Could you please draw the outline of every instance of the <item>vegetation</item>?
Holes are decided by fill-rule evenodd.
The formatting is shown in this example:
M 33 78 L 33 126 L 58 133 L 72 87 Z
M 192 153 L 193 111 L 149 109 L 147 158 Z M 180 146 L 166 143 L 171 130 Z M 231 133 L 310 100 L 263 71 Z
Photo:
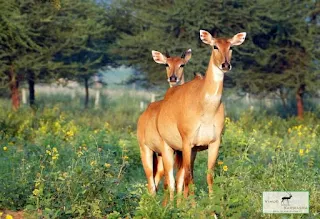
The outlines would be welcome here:
M 186 200 L 178 207 L 172 202 L 166 208 L 161 205 L 164 196 L 162 188 L 156 197 L 150 197 L 147 192 L 145 176 L 141 165 L 139 149 L 133 126 L 139 114 L 139 109 L 132 106 L 138 105 L 139 99 L 127 105 L 129 98 L 125 95 L 116 100 L 109 100 L 106 106 L 113 105 L 111 109 L 81 111 L 79 105 L 64 106 L 71 100 L 60 98 L 60 104 L 50 105 L 57 100 L 42 97 L 50 104 L 33 111 L 27 108 L 22 108 L 14 114 L 7 105 L 7 101 L 1 101 L 0 124 L 0 188 L 0 209 L 23 210 L 25 218 L 34 218 L 41 216 L 48 218 L 124 218 L 191 218 L 195 217 L 208 218 L 215 212 L 222 218 L 271 218 L 270 215 L 263 215 L 261 211 L 261 196 L 263 191 L 287 190 L 286 191 L 302 190 L 310 192 L 310 215 L 295 215 L 300 218 L 316 218 L 320 210 L 319 177 L 319 150 L 320 120 L 314 114 L 308 113 L 303 121 L 292 118 L 285 119 L 259 111 L 244 110 L 239 117 L 234 115 L 235 109 L 227 109 L 229 114 L 225 122 L 226 126 L 215 172 L 214 195 L 208 198 L 205 178 L 207 157 L 205 152 L 199 153 L 195 166 L 195 180 L 196 196 Z M 127 113 L 133 115 L 130 123 L 118 118 L 127 117 Z M 197 204 L 192 208 L 194 200 Z M 282 218 L 274 215 L 272 218 Z M 119 110 L 126 107 L 126 111 Z M 112 109 L 117 109 L 115 113 Z
M 205 72 L 210 50 L 203 46 L 199 39 L 199 29 L 206 29 L 216 36 L 230 36 L 242 31 L 248 32 L 246 46 L 240 49 L 235 48 L 237 55 L 233 61 L 237 71 L 226 75 L 225 85 L 238 91 L 264 96 L 277 95 L 282 99 L 283 105 L 287 108 L 287 97 L 293 91 L 296 95 L 298 117 L 303 118 L 303 98 L 305 93 L 315 95 L 319 81 L 319 10 L 319 3 L 313 0 L 297 1 L 258 1 L 254 4 L 248 1 L 211 1 L 203 0 L 195 2 L 190 0 L 166 1 L 99 1 L 89 0 L 83 1 L 67 0 L 63 1 L 57 0 L 40 1 L 36 0 L 12 0 L 1 2 L 0 69 L 2 87 L 9 88 L 14 110 L 19 107 L 19 84 L 27 82 L 29 89 L 29 102 L 32 106 L 35 102 L 35 83 L 42 82 L 49 83 L 60 78 L 82 81 L 87 92 L 85 106 L 88 106 L 90 79 L 102 68 L 124 64 L 137 70 L 129 82 L 136 82 L 145 86 L 166 85 L 161 66 L 153 64 L 150 51 L 153 49 L 177 55 L 189 48 L 193 49 L 193 57 L 187 71 L 187 80 L 192 78 L 192 72 Z
M 26 218 L 210 218 L 215 212 L 221 218 L 318 218 L 320 210 L 320 156 L 320 107 L 311 100 L 319 94 L 320 2 L 312 0 L 298 1 L 294 0 L 240 1 L 178 0 L 174 1 L 128 0 L 115 1 L 105 0 L 8 0 L 0 2 L 0 191 L 0 218 L 10 219 L 14 213 L 22 214 Z M 187 80 L 193 78 L 192 72 L 205 72 L 210 52 L 199 40 L 199 29 L 209 30 L 213 36 L 231 36 L 238 32 L 247 31 L 246 47 L 235 48 L 235 56 L 232 62 L 236 70 L 225 75 L 225 88 L 226 118 L 223 139 L 215 169 L 214 195 L 208 198 L 206 178 L 207 154 L 202 151 L 197 157 L 195 167 L 195 196 L 190 197 L 177 206 L 175 202 L 163 207 L 162 202 L 166 194 L 161 188 L 156 198 L 148 195 L 136 137 L 136 121 L 141 112 L 139 105 L 140 101 L 148 102 L 145 98 L 128 92 L 117 96 L 102 96 L 100 108 L 93 108 L 93 101 L 89 99 L 89 88 L 92 83 L 92 77 L 105 68 L 124 65 L 133 69 L 134 73 L 129 81 L 150 88 L 167 87 L 163 66 L 154 64 L 150 54 L 152 49 L 177 56 L 191 47 L 193 55 L 186 69 Z M 310 192 L 310 213 L 306 215 L 274 215 L 262 214 L 262 191 L 290 191 L 301 190 Z M 86 92 L 84 99 L 74 92 L 77 99 L 65 94 L 52 97 L 35 92 L 35 83 L 54 83 L 60 79 L 65 82 L 71 80 L 83 83 Z M 233 100 L 244 95 L 271 98 L 280 97 L 282 105 L 267 106 L 256 100 Z M 23 85 L 29 87 L 29 102 L 32 108 L 20 104 L 20 89 Z M 295 117 L 302 118 L 305 109 L 304 121 Z
M 1 50 L 0 55 L 2 86 L 6 87 L 10 86 L 12 102 L 15 109 L 19 108 L 19 84 L 27 81 L 29 89 L 29 102 L 32 106 L 35 102 L 35 83 L 40 82 L 51 82 L 60 78 L 83 81 L 87 89 L 89 85 L 89 79 L 96 74 L 99 69 L 107 65 L 114 64 L 111 60 L 111 55 L 108 55 L 107 50 L 113 40 L 114 41 L 117 34 L 113 29 L 111 16 L 108 16 L 107 11 L 102 3 L 99 5 L 94 1 L 80 1 L 69 0 L 63 1 L 62 8 L 59 1 L 12 0 L 6 1 L 0 3 L 2 14 L 0 18 L 2 29 L 0 37 L 0 42 Z
M 124 62 L 138 68 L 149 82 L 165 84 L 160 66 L 153 66 L 149 51 L 153 49 L 178 54 L 188 48 L 192 48 L 193 56 L 187 71 L 205 73 L 209 57 L 209 50 L 203 46 L 199 39 L 199 29 L 209 30 L 213 36 L 230 37 L 237 33 L 246 31 L 248 35 L 244 46 L 240 48 L 234 48 L 236 54 L 232 62 L 237 69 L 226 75 L 225 86 L 234 88 L 235 90 L 267 97 L 271 93 L 282 98 L 284 107 L 286 107 L 288 94 L 293 91 L 296 95 L 299 117 L 303 118 L 303 96 L 305 92 L 314 93 L 318 87 L 320 70 L 318 61 L 320 57 L 319 48 L 319 4 L 315 1 L 278 1 L 274 0 L 264 1 L 257 1 L 253 4 L 249 1 L 209 1 L 205 0 L 197 1 L 164 1 L 158 2 L 137 0 L 139 1 L 124 1 L 122 8 L 132 9 L 130 20 L 134 23 L 133 33 L 124 34 L 116 45 L 116 50 L 125 58 Z M 187 74 L 188 79 L 192 79 L 192 74 Z M 139 74 L 137 80 L 141 79 Z

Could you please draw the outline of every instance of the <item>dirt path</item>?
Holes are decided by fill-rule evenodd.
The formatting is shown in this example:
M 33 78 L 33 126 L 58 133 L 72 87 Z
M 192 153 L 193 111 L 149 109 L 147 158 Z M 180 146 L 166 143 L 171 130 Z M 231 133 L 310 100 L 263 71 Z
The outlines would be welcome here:
M 8 215 L 12 216 L 13 219 L 24 219 L 23 211 L 16 211 L 18 212 L 7 210 L 0 210 L 0 219 L 4 219 L 9 218 L 6 216 L 10 216 Z M 1 214 L 2 212 L 2 216 Z

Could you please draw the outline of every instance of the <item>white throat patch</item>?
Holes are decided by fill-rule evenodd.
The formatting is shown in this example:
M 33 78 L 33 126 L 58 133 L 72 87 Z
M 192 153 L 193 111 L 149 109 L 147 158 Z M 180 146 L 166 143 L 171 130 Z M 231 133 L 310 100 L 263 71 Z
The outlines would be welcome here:
M 214 79 L 214 81 L 223 81 L 224 75 L 224 74 L 221 69 L 220 69 L 216 66 L 213 64 L 212 63 L 212 68 Z

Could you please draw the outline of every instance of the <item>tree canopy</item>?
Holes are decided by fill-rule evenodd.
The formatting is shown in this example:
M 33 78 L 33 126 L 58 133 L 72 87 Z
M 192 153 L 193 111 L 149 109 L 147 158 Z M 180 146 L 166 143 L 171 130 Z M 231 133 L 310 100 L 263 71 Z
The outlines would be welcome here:
M 15 0 L 0 2 L 2 12 L 0 16 L 1 29 L 0 42 L 0 72 L 3 87 L 14 84 L 11 88 L 12 97 L 15 90 L 17 90 L 20 82 L 27 81 L 29 85 L 30 103 L 34 103 L 34 86 L 35 82 L 48 82 L 61 77 L 77 80 L 88 79 L 104 66 L 113 64 L 112 55 L 106 51 L 115 39 L 112 21 L 108 13 L 109 8 L 102 1 L 99 5 L 95 0 L 77 1 L 73 0 L 57 1 Z
M 246 45 L 240 48 L 235 48 L 234 57 L 232 62 L 236 70 L 226 76 L 226 85 L 254 93 L 261 93 L 273 91 L 283 87 L 290 88 L 296 88 L 302 84 L 306 84 L 310 89 L 316 87 L 319 70 L 319 23 L 318 17 L 319 5 L 316 1 L 309 0 L 301 1 L 294 1 L 290 0 L 280 1 L 273 0 L 265 1 L 211 1 L 205 0 L 193 1 L 189 0 L 163 1 L 158 2 L 138 0 L 134 1 L 122 1 L 122 8 L 129 16 L 128 20 L 133 26 L 129 33 L 124 33 L 114 49 L 124 58 L 124 63 L 131 65 L 140 70 L 148 81 L 157 84 L 165 84 L 163 68 L 153 63 L 150 50 L 168 51 L 173 54 L 178 54 L 188 48 L 192 48 L 193 56 L 187 68 L 187 75 L 191 78 L 193 72 L 204 72 L 207 66 L 210 51 L 202 45 L 199 39 L 199 30 L 204 29 L 219 37 L 230 37 L 238 32 L 247 31 Z
M 0 2 L 1 11 L 0 18 L 0 69 L 1 87 L 10 87 L 12 96 L 17 95 L 14 91 L 21 82 L 27 81 L 31 89 L 35 82 L 48 82 L 60 77 L 87 82 L 99 69 L 107 65 L 114 66 L 124 64 L 137 70 L 131 81 L 144 81 L 150 86 L 157 85 L 166 86 L 163 66 L 155 64 L 151 55 L 151 49 L 172 55 L 179 55 L 187 49 L 192 49 L 192 58 L 185 71 L 186 79 L 192 79 L 194 72 L 205 73 L 211 50 L 201 43 L 199 36 L 199 29 L 207 30 L 215 37 L 230 37 L 239 32 L 248 32 L 245 46 L 234 48 L 232 63 L 234 70 L 225 76 L 225 87 L 234 88 L 238 90 L 263 95 L 278 91 L 284 96 L 288 90 L 315 91 L 319 85 L 320 31 L 320 5 L 318 1 L 310 0 L 286 0 L 282 1 L 272 0 L 239 1 L 179 0 L 163 0 L 159 1 L 143 0 L 98 1 L 92 0 L 77 1 L 73 0 L 9 0 Z

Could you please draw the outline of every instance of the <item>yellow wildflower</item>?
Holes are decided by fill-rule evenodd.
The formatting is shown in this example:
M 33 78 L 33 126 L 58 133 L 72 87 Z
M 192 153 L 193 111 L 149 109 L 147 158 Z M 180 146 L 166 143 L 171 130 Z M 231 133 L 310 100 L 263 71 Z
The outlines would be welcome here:
M 90 162 L 91 167 L 92 166 L 95 166 L 96 164 L 96 160 L 95 162 L 94 160 Z
M 74 135 L 74 134 L 73 130 L 69 130 L 71 131 L 67 131 L 66 134 L 68 137 L 73 137 Z
M 52 156 L 52 160 L 57 160 L 59 156 L 59 154 L 56 154 Z
M 107 168 L 111 167 L 111 164 L 107 163 L 106 163 L 103 165 Z
M 226 117 L 225 119 L 225 123 L 227 126 L 230 122 L 231 121 L 229 117 Z
M 309 159 L 308 165 L 309 167 L 313 167 L 314 165 L 314 160 L 312 158 L 310 161 Z
M 54 153 L 58 153 L 58 151 L 56 147 L 53 147 L 52 152 Z
M 218 163 L 218 165 L 222 165 L 223 163 L 223 161 L 219 160 Z
M 46 153 L 51 156 L 52 154 L 50 150 L 46 150 Z
M 13 219 L 13 217 L 9 214 L 7 214 L 5 218 L 6 219 Z
M 223 168 L 224 171 L 228 171 L 228 166 L 226 165 L 224 165 Z
M 127 156 L 123 156 L 124 161 L 125 160 L 128 160 L 130 158 Z
M 4 146 L 3 149 L 5 151 L 9 150 L 8 149 L 8 147 Z
M 34 197 L 35 196 L 39 195 L 40 191 L 39 189 L 34 189 L 33 192 Z
M 39 188 L 40 182 L 36 182 L 35 185 L 36 189 L 38 186 Z
M 0 211 L 0 218 L 3 214 L 4 213 Z
M 304 149 L 300 149 L 299 152 L 300 156 L 303 156 L 304 154 Z
M 111 127 L 109 123 L 107 121 L 104 126 L 104 127 L 108 133 L 109 132 L 111 131 Z
M 94 133 L 96 134 L 100 131 L 97 129 L 93 131 L 95 132 Z
M 311 150 L 307 148 L 305 152 L 308 154 L 310 151 Z
M 81 157 L 84 153 L 80 150 L 77 152 L 78 157 Z
M 54 124 L 54 126 L 56 130 L 57 131 L 61 130 L 61 125 L 57 120 Z

